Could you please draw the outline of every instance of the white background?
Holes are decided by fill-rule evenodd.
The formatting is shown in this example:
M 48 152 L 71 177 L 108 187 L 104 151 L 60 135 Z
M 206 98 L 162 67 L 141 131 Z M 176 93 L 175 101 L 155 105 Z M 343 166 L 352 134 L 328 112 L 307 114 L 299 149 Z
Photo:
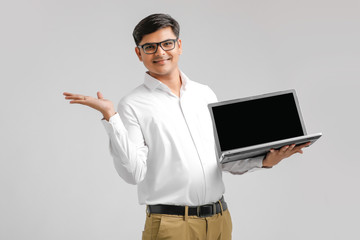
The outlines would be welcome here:
M 145 207 L 138 204 L 136 186 L 126 184 L 116 173 L 108 148 L 108 138 L 100 121 L 101 115 L 92 109 L 78 105 L 70 105 L 61 94 L 66 91 L 95 96 L 98 90 L 116 104 L 124 95 L 143 82 L 144 68 L 135 55 L 132 30 L 141 19 L 152 13 L 168 13 L 180 22 L 184 50 L 180 62 L 181 68 L 192 80 L 209 85 L 222 100 L 294 88 L 297 92 L 308 133 L 323 132 L 323 137 L 303 154 L 285 160 L 273 169 L 237 176 L 225 174 L 226 194 L 233 220 L 233 239 L 259 240 L 268 239 L 284 240 L 323 239 L 360 239 L 358 228 L 360 212 L 359 174 L 360 164 L 358 149 L 359 124 L 360 50 L 360 2 L 355 0 L 288 0 L 156 1 L 30 0 L 0 2 L 1 123 L 0 128 L 0 238 L 5 240 L 140 239 L 145 219 Z

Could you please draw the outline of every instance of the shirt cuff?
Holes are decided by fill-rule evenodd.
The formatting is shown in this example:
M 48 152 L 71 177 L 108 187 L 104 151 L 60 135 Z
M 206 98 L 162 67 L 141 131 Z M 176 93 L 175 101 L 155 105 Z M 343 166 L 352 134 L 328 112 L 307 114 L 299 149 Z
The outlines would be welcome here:
M 257 170 L 262 169 L 262 162 L 264 158 L 264 156 L 257 156 L 259 157 L 247 158 L 249 159 L 240 160 L 222 164 L 222 169 L 223 171 L 227 171 L 231 173 L 236 175 L 243 174 L 247 172 L 252 172 Z
M 103 118 L 101 121 L 103 124 L 107 133 L 109 134 L 115 131 L 119 132 L 126 131 L 126 129 L 118 113 L 115 114 L 109 118 L 109 121 Z
M 252 168 L 262 168 L 263 166 L 263 162 L 264 156 L 257 156 L 259 157 L 255 157 L 251 159 L 251 162 Z

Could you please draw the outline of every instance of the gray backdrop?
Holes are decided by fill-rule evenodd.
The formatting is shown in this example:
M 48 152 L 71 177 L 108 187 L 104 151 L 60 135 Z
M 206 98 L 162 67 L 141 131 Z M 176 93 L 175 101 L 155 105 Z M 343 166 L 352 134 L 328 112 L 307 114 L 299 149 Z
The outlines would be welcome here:
M 144 67 L 137 59 L 131 34 L 134 27 L 142 18 L 152 13 L 162 12 L 169 13 L 180 22 L 184 50 L 180 62 L 181 68 L 191 79 L 208 85 L 217 93 L 219 100 L 224 100 L 292 88 L 296 88 L 308 133 L 323 132 L 323 137 L 303 154 L 292 157 L 270 170 L 264 170 L 240 176 L 224 174 L 226 193 L 233 219 L 233 239 L 259 240 L 266 239 L 300 240 L 307 239 L 359 239 L 358 225 L 360 212 L 358 138 L 359 130 L 360 44 L 360 4 L 358 0 L 308 0 L 298 1 L 286 0 L 158 1 L 30 0 L 0 2 L 1 123 L 0 150 L 0 239 L 69 240 L 76 239 L 140 239 L 145 219 L 145 207 L 138 205 L 136 186 L 126 184 L 116 173 L 108 148 L 108 138 L 100 121 L 101 115 L 92 109 L 78 105 L 71 105 L 61 96 L 64 91 L 75 92 L 94 96 L 99 89 L 105 97 L 117 103 L 121 97 L 143 82 Z

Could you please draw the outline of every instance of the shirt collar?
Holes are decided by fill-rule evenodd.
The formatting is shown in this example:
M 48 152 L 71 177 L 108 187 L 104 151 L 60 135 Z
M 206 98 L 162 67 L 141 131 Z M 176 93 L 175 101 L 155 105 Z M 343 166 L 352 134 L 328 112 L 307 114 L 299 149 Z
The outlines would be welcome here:
M 160 81 L 153 77 L 147 72 L 145 73 L 144 82 L 145 86 L 151 90 L 152 91 L 157 88 L 161 89 L 170 90 L 167 86 Z M 184 73 L 180 71 L 180 76 L 182 81 L 182 85 L 181 87 L 184 92 L 187 88 L 189 83 L 188 78 Z

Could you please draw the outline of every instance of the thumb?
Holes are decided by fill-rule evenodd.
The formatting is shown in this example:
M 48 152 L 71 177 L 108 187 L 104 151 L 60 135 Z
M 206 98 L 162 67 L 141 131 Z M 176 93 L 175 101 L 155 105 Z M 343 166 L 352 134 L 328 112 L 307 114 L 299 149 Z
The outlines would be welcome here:
M 97 95 L 98 99 L 103 99 L 103 94 L 99 91 L 98 90 Z

